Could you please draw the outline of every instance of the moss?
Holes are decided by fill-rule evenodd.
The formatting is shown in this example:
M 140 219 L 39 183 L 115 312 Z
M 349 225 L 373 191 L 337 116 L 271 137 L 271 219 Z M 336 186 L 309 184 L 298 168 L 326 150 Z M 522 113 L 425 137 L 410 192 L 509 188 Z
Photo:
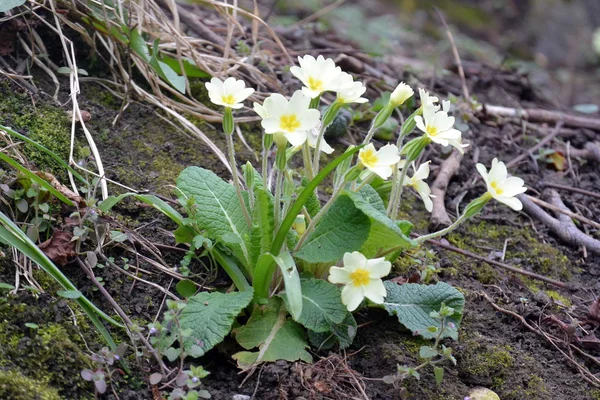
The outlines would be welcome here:
M 569 260 L 562 252 L 551 245 L 540 241 L 533 236 L 533 232 L 527 228 L 520 228 L 504 225 L 495 224 L 484 221 L 467 223 L 463 228 L 448 235 L 447 238 L 454 246 L 477 253 L 484 251 L 502 251 L 506 240 L 508 240 L 505 257 L 507 263 L 526 265 L 531 269 L 542 274 L 560 279 L 569 279 L 571 275 L 571 264 Z M 486 274 L 482 274 L 484 280 L 494 278 Z M 466 258 L 463 256 L 455 255 L 455 257 Z
M 12 370 L 10 371 L 0 371 L 0 398 L 15 400 L 62 400 L 57 390 L 43 383 L 27 377 L 17 371 Z
M 472 380 L 483 386 L 490 387 L 500 387 L 504 384 L 505 376 L 509 373 L 515 362 L 514 358 L 511 353 L 513 349 L 507 345 L 501 345 L 487 346 L 481 343 L 478 337 L 465 339 L 463 343 L 465 349 L 459 361 L 459 369 Z
M 545 290 L 545 293 L 552 299 L 561 303 L 567 307 L 569 307 L 572 305 L 572 301 L 568 298 L 553 290 Z
M 26 94 L 15 91 L 11 84 L 0 77 L 0 95 L 3 99 L 0 103 L 0 123 L 9 126 L 52 151 L 64 160 L 68 160 L 70 145 L 70 120 L 65 111 L 58 107 L 45 104 L 41 102 L 33 104 L 30 97 Z M 66 173 L 54 159 L 30 145 L 23 145 L 24 153 L 28 160 L 34 163 L 38 169 L 51 171 L 60 179 L 66 179 Z
M 64 318 L 68 312 L 65 300 L 53 303 L 48 295 L 41 294 L 37 300 L 27 293 L 22 293 L 16 298 L 0 298 L 0 369 L 8 369 L 44 387 L 52 387 L 54 391 L 67 398 L 91 398 L 91 386 L 80 377 L 79 373 L 82 369 L 91 367 L 91 360 L 82 350 L 85 346 L 81 335 L 83 330 L 94 335 L 88 338 L 90 342 L 96 342 L 98 338 L 89 327 L 84 317 L 78 318 L 76 327 L 70 318 Z M 38 325 L 37 329 L 26 327 L 27 322 Z M 56 320 L 59 315 L 63 316 L 60 322 L 46 322 Z M 0 398 L 19 398 L 9 396 Z M 9 390 L 8 385 L 3 390 Z M 18 396 L 18 391 L 12 396 Z M 56 313 L 62 309 L 61 314 Z
M 599 389 L 595 389 L 590 392 L 591 399 L 592 398 L 594 400 L 600 400 L 600 391 Z

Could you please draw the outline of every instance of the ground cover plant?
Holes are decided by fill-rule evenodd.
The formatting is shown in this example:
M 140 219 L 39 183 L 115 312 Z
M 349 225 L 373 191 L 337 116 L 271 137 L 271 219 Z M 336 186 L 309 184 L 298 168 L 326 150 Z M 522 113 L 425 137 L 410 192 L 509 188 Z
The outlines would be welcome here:
M 0 235 L 6 257 L 0 265 L 0 349 L 0 397 L 15 398 L 199 398 L 496 398 L 490 387 L 506 399 L 593 396 L 597 300 L 592 295 L 597 247 L 594 196 L 595 118 L 537 109 L 551 106 L 512 72 L 479 70 L 460 62 L 451 32 L 445 27 L 456 68 L 427 80 L 366 56 L 330 55 L 346 48 L 319 37 L 309 39 L 320 50 L 305 51 L 299 31 L 273 30 L 256 9 L 219 2 L 205 27 L 188 16 L 206 9 L 172 3 L 59 3 L 11 3 L 6 23 L 33 18 L 33 42 L 27 47 L 19 24 L 7 28 L 24 50 L 31 77 L 13 69 L 13 49 L 0 48 L 9 55 L 0 79 L 0 128 L 5 145 L 2 151 Z M 584 197 L 565 197 L 571 212 L 556 192 L 541 196 L 542 187 L 571 188 L 554 180 L 556 171 Z M 28 96 L 40 87 L 54 89 L 54 98 L 68 100 L 69 116 L 43 92 L 33 105 Z M 203 39 L 178 35 L 180 20 Z M 521 111 L 511 103 L 533 98 L 539 103 Z M 85 61 L 79 51 L 89 47 L 99 50 Z M 350 9 L 339 10 L 349 20 L 360 17 Z M 30 78 L 41 71 L 48 77 L 42 83 Z M 548 133 L 538 120 L 557 123 Z M 593 103 L 575 108 L 593 114 Z M 498 96 L 498 87 L 509 93 L 507 101 Z M 566 383 L 576 379 L 586 383 L 578 388 Z M 554 218 L 539 206 L 558 212 Z

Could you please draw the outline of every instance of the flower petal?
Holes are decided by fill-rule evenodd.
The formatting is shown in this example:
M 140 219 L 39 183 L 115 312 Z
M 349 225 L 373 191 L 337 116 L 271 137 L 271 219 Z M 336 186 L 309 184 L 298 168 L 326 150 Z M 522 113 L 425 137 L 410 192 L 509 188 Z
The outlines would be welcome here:
M 523 207 L 521 201 L 515 197 L 495 196 L 494 196 L 496 200 L 511 207 L 513 210 L 518 211 L 522 210 Z
M 379 279 L 386 276 L 390 273 L 391 269 L 391 262 L 385 260 L 385 258 L 379 258 L 367 260 L 367 268 L 369 271 L 369 275 L 371 279 Z
M 344 268 L 351 272 L 358 268 L 364 268 L 367 264 L 367 259 L 361 252 L 356 251 L 351 253 L 350 252 L 346 252 L 343 257 Z
M 344 268 L 334 267 L 330 267 L 329 272 L 328 281 L 335 284 L 347 284 L 351 283 L 350 275 L 350 271 Z
M 345 285 L 341 293 L 342 303 L 347 306 L 347 310 L 351 312 L 357 309 L 360 304 L 364 298 L 363 291 L 361 287 L 355 287 L 351 285 Z
M 381 279 L 371 279 L 368 284 L 363 286 L 362 289 L 363 295 L 373 302 L 377 304 L 382 304 L 387 293 L 384 285 Z

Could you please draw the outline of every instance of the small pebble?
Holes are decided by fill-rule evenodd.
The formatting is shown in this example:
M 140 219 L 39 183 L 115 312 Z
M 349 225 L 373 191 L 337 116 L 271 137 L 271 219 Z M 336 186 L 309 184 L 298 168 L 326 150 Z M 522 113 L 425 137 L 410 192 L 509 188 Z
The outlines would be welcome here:
M 500 398 L 496 393 L 489 389 L 481 387 L 472 390 L 467 398 L 470 400 L 500 400 Z

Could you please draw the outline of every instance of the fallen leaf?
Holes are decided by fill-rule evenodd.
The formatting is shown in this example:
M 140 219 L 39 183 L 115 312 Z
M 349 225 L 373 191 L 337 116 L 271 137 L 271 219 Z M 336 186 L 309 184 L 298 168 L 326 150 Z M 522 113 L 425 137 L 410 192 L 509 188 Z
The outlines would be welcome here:
M 554 166 L 558 171 L 562 171 L 566 170 L 567 166 L 566 157 L 560 152 L 556 151 L 554 152 L 548 156 L 548 159 Z
M 596 350 L 594 351 L 600 350 L 600 339 L 599 339 L 595 336 L 596 335 L 592 333 L 588 335 L 580 339 L 580 340 L 582 347 L 588 350 Z
M 44 253 L 47 257 L 60 266 L 67 264 L 68 260 L 76 255 L 75 248 L 75 242 L 72 241 L 73 235 L 71 232 L 61 231 L 55 231 L 52 237 L 38 246 Z

